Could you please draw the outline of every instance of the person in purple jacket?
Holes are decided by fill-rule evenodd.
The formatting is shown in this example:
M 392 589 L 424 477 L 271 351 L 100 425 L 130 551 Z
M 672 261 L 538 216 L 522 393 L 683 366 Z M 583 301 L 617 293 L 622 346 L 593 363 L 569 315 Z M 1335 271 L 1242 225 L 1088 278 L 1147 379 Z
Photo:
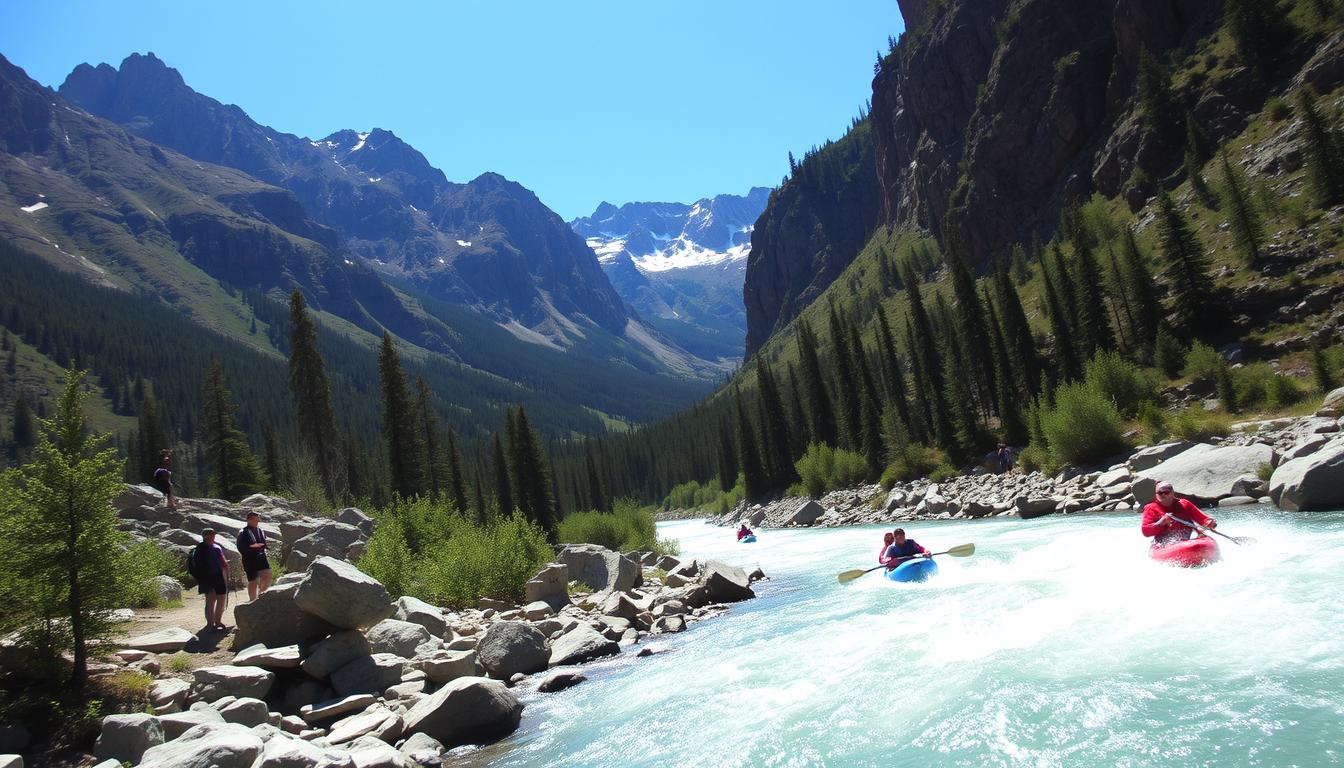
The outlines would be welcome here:
M 893 531 L 893 542 L 887 550 L 887 571 L 892 570 L 901 564 L 918 555 L 928 555 L 928 550 L 920 545 L 912 539 L 907 539 L 904 529 L 898 528 Z

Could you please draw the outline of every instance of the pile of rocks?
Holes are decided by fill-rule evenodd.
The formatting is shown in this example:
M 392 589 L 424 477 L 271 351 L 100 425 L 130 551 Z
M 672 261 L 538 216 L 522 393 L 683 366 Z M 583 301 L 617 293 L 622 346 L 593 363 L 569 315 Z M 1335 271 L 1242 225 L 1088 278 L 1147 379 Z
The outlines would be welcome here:
M 149 688 L 152 713 L 107 716 L 95 749 L 97 758 L 143 766 L 286 768 L 302 766 L 402 767 L 438 764 L 447 747 L 494 740 L 517 728 L 524 708 L 513 687 L 538 681 L 532 675 L 617 654 L 649 635 L 684 631 L 688 621 L 713 615 L 730 602 L 755 597 L 750 582 L 759 577 L 717 561 L 683 561 L 650 553 L 623 554 L 592 545 L 571 545 L 527 583 L 523 606 L 485 598 L 478 608 L 449 612 L 408 596 L 393 601 L 383 586 L 347 562 L 318 556 L 304 572 L 287 574 L 256 600 L 236 606 L 235 656 L 229 664 L 195 669 L 189 678 L 159 676 Z M 156 676 L 162 671 L 156 654 L 180 649 L 193 638 L 183 629 L 135 638 L 114 658 Z M 536 684 L 539 692 L 556 691 L 583 681 L 581 672 L 559 669 Z
M 1231 435 L 1204 443 L 1180 441 L 1138 448 L 1122 461 L 1090 472 L 1069 466 L 1052 478 L 1039 472 L 996 474 L 980 471 L 935 483 L 924 479 L 898 484 L 887 491 L 877 484 L 833 492 L 819 499 L 787 498 L 765 505 L 741 505 L 713 521 L 723 526 L 745 523 L 754 527 L 836 526 L 936 519 L 959 519 L 1015 515 L 1025 519 L 1056 513 L 1133 511 L 1152 500 L 1157 480 L 1171 480 L 1179 494 L 1205 506 L 1230 506 L 1269 502 L 1289 511 L 1344 509 L 1344 388 L 1332 392 L 1314 416 L 1239 423 Z M 1268 480 L 1263 479 L 1267 468 L 1273 471 Z
M 177 509 L 166 508 L 159 492 L 146 485 L 129 485 L 114 501 L 120 528 L 137 540 L 152 540 L 176 555 L 184 557 L 199 542 L 204 529 L 211 528 L 219 532 L 216 541 L 224 550 L 234 574 L 241 574 L 241 558 L 234 544 L 237 534 L 245 524 L 248 512 L 257 511 L 263 516 L 260 526 L 267 536 L 272 563 L 292 572 L 302 571 L 317 558 L 325 556 L 352 561 L 361 556 L 374 529 L 374 521 L 359 509 L 351 507 L 340 510 L 334 518 L 304 516 L 301 502 L 258 494 L 251 495 L 236 504 L 216 499 L 178 499 Z

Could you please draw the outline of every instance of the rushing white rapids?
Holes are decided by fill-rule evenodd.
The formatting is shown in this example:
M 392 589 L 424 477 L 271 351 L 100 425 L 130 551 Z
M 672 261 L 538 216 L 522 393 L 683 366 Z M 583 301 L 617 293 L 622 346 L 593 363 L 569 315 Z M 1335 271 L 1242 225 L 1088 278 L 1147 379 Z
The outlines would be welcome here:
M 526 694 L 522 728 L 506 741 L 462 757 L 472 764 L 535 766 L 961 765 L 966 766 L 1333 765 L 1344 757 L 1344 513 L 1286 515 L 1264 507 L 1213 512 L 1228 533 L 1257 537 L 1259 544 L 1243 548 L 1222 539 L 1223 562 L 1192 571 L 1149 562 L 1135 514 L 908 524 L 909 535 L 935 551 L 974 541 L 978 552 L 968 559 L 939 558 L 941 574 L 923 585 L 893 584 L 876 571 L 847 586 L 836 583 L 838 571 L 875 565 L 883 528 L 764 531 L 757 544 L 736 544 L 732 530 L 691 522 L 663 524 L 659 533 L 679 540 L 684 555 L 762 567 L 771 579 L 757 586 L 759 597 L 673 637 L 650 639 L 670 652 L 642 659 L 626 657 L 584 668 L 591 680 L 561 694 Z

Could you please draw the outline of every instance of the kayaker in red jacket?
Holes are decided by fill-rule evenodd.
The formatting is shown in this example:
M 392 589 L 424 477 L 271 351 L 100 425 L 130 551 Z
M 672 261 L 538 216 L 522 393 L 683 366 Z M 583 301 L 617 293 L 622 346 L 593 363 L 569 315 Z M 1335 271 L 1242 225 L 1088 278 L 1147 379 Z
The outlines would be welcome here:
M 893 531 L 893 542 L 888 548 L 886 553 L 888 558 L 886 565 L 888 570 L 892 570 L 902 563 L 915 556 L 922 554 L 926 555 L 930 552 L 912 539 L 907 539 L 903 529 L 898 528 Z
M 891 559 L 888 557 L 887 552 L 894 540 L 893 532 L 885 532 L 883 538 L 884 542 L 879 552 L 878 563 L 884 565 Z
M 740 541 L 747 536 L 752 535 L 753 532 L 749 529 L 744 522 L 737 533 L 737 540 Z
M 1144 536 L 1154 538 L 1153 546 L 1158 547 L 1189 539 L 1195 531 L 1192 527 L 1177 521 L 1183 519 L 1211 529 L 1216 527 L 1216 521 L 1206 515 L 1191 502 L 1176 496 L 1172 484 L 1167 481 L 1161 481 L 1156 486 L 1156 496 L 1154 501 L 1147 504 L 1143 509 L 1141 525 L 1141 531 Z

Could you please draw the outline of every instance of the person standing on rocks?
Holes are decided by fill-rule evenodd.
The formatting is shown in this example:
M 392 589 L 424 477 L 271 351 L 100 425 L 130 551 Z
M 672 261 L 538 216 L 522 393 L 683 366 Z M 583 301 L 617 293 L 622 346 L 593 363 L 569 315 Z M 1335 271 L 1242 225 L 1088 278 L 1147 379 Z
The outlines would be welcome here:
M 222 547 L 215 542 L 216 531 L 207 527 L 202 533 L 202 542 L 196 546 L 192 556 L 194 566 L 192 574 L 197 580 L 199 593 L 205 596 L 205 613 L 207 628 L 222 631 L 228 629 L 222 622 L 223 611 L 226 603 L 229 566 Z
M 1180 520 L 1194 523 L 1211 529 L 1216 528 L 1216 521 L 1202 512 L 1197 506 L 1188 500 L 1176 496 L 1172 482 L 1161 481 L 1156 484 L 1155 500 L 1147 504 L 1142 511 L 1141 531 L 1144 536 L 1153 538 L 1152 547 L 1162 547 L 1175 542 L 1188 540 L 1195 531 L 1190 525 L 1184 524 Z
M 886 565 L 888 570 L 892 570 L 902 562 L 918 555 L 926 555 L 930 552 L 912 539 L 907 539 L 904 529 L 898 528 L 893 531 L 893 542 L 887 549 L 886 553 L 888 558 Z
M 172 460 L 171 453 L 168 449 L 162 449 L 160 466 L 155 469 L 151 481 L 151 486 L 163 493 L 166 500 L 167 509 L 176 509 L 176 497 L 173 489 L 171 465 Z
M 249 511 L 246 517 L 246 525 L 237 535 L 236 546 L 241 555 L 243 566 L 247 580 L 248 601 L 254 600 L 268 589 L 271 581 L 271 570 L 267 556 L 267 542 L 265 532 L 259 527 L 260 515 L 255 511 Z
M 1012 470 L 1014 463 L 1014 453 L 1012 447 L 1004 443 L 999 443 L 997 449 L 996 456 L 999 473 L 1004 474 Z

